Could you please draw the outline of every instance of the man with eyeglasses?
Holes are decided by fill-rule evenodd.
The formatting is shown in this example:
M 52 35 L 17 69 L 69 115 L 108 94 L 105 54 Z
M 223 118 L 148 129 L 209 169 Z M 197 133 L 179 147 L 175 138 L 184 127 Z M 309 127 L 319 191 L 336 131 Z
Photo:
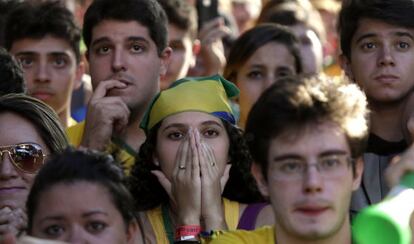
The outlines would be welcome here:
M 282 78 L 263 93 L 249 114 L 246 127 L 246 138 L 254 160 L 252 170 L 262 194 L 269 198 L 275 214 L 275 225 L 261 228 L 254 231 L 240 231 L 217 233 L 211 237 L 211 244 L 226 243 L 280 243 L 284 244 L 295 243 L 352 243 L 349 209 L 352 192 L 359 187 L 363 167 L 361 158 L 368 132 L 366 98 L 358 87 L 343 80 L 330 80 L 326 78 L 313 78 L 309 80 L 303 80 L 299 78 Z

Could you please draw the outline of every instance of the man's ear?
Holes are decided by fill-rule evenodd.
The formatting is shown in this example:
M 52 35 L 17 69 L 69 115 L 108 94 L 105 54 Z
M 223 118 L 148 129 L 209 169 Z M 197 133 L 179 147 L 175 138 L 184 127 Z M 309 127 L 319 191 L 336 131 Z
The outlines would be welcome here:
M 352 187 L 353 191 L 357 190 L 359 187 L 361 183 L 362 178 L 364 169 L 364 164 L 363 159 L 364 158 L 360 157 L 356 159 L 355 160 L 355 172 L 353 176 L 353 182 Z
M 260 165 L 256 164 L 258 163 L 253 163 L 251 167 L 251 171 L 255 179 L 259 190 L 264 197 L 268 197 L 269 195 L 268 186 L 267 188 L 267 183 L 264 176 L 263 175 Z
M 348 57 L 346 57 L 343 53 L 339 55 L 339 63 L 341 67 L 344 71 L 346 75 L 350 80 L 355 81 L 351 66 L 351 63 Z

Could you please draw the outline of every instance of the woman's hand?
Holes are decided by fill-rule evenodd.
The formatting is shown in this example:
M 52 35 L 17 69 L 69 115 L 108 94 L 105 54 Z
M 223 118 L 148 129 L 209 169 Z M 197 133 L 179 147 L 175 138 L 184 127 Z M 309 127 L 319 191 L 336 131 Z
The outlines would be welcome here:
M 177 211 L 178 225 L 200 225 L 201 207 L 201 185 L 199 161 L 196 146 L 194 131 L 190 128 L 185 138 L 180 145 L 177 152 L 175 166 L 172 174 L 171 183 L 161 171 L 153 171 L 153 174 L 156 175 L 162 185 L 169 195 L 174 206 L 171 206 Z
M 201 181 L 201 215 L 204 221 L 205 227 L 206 230 L 221 229 L 227 229 L 224 217 L 221 194 L 224 187 L 221 180 L 223 177 L 218 165 L 213 151 L 209 145 L 201 140 L 200 133 L 196 130 L 195 136 L 198 156 L 200 161 Z M 226 166 L 225 174 L 224 178 L 228 178 L 229 167 Z
M 0 235 L 3 235 L 7 233 L 11 233 L 14 235 L 16 235 L 21 231 L 25 229 L 27 225 L 27 216 L 24 210 L 20 208 L 12 209 L 8 207 L 3 207 L 0 211 Z

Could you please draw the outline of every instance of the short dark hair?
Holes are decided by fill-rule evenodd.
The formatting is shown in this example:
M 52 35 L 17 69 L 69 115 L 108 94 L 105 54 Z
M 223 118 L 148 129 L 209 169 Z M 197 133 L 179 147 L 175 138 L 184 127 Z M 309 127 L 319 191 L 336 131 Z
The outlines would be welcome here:
M 5 24 L 7 16 L 14 8 L 18 6 L 19 2 L 15 0 L 0 0 L 0 46 L 4 47 L 4 34 Z
M 168 22 L 165 12 L 156 0 L 123 0 L 121 3 L 113 0 L 95 0 L 89 7 L 85 13 L 83 29 L 83 37 L 87 48 L 89 48 L 92 38 L 92 29 L 104 20 L 113 20 L 125 22 L 128 21 L 135 21 L 147 28 L 152 39 L 157 47 L 158 55 L 161 55 L 162 51 L 167 47 L 168 32 L 167 28 Z
M 359 157 L 363 154 L 368 135 L 368 113 L 366 97 L 357 85 L 351 84 L 344 78 L 335 79 L 327 77 L 314 77 L 309 79 L 305 79 L 298 77 L 288 77 L 286 78 L 281 78 L 265 91 L 252 108 L 248 117 L 247 121 L 245 134 L 248 146 L 255 162 L 260 165 L 264 176 L 266 177 L 268 164 L 267 157 L 271 140 L 287 133 L 294 135 L 299 135 L 310 126 L 313 126 L 325 121 L 334 123 L 342 129 L 347 139 L 351 152 L 351 157 L 355 159 Z
M 175 26 L 189 34 L 189 35 L 194 41 L 197 37 L 198 24 L 197 21 L 197 13 L 195 7 L 186 1 L 178 0 L 157 0 L 163 8 L 167 15 L 169 24 L 175 25 Z
M 223 76 L 228 80 L 236 82 L 237 74 L 240 68 L 256 51 L 256 50 L 270 42 L 277 42 L 285 46 L 294 58 L 295 66 L 295 70 L 298 74 L 302 73 L 302 67 L 301 60 L 298 48 L 298 41 L 294 34 L 286 27 L 276 24 L 269 24 L 261 24 L 247 31 L 240 36 L 233 45 L 230 51 L 227 64 L 226 64 Z
M 395 0 L 391 1 L 383 0 L 347 0 L 342 3 L 342 8 L 339 14 L 338 29 L 340 36 L 340 43 L 343 54 L 350 60 L 351 54 L 351 45 L 352 39 L 358 27 L 360 20 L 363 18 L 373 19 L 381 21 L 388 24 L 408 28 L 414 28 L 414 21 L 413 17 L 414 7 L 414 0 Z
M 0 97 L 0 113 L 8 112 L 16 114 L 26 119 L 32 123 L 37 130 L 37 131 L 52 153 L 57 153 L 63 151 L 69 144 L 65 132 L 62 127 L 59 118 L 52 108 L 41 101 L 26 95 L 14 93 L 15 94 L 7 94 Z
M 8 53 L 4 48 L 0 48 L 0 95 L 12 93 L 25 93 L 26 87 L 22 69 L 20 65 L 11 54 Z
M 301 24 L 313 30 L 318 36 L 322 43 L 326 40 L 326 31 L 320 15 L 314 7 L 310 4 L 305 4 L 305 1 L 288 1 L 284 2 L 274 1 L 270 1 L 264 5 L 260 14 L 257 21 L 257 24 L 264 23 L 275 23 L 287 26 L 291 26 Z
M 135 214 L 132 196 L 125 185 L 125 177 L 121 168 L 112 157 L 104 153 L 93 151 L 84 151 L 69 148 L 59 154 L 55 154 L 40 170 L 35 179 L 26 204 L 28 219 L 28 230 L 30 234 L 33 224 L 33 218 L 41 199 L 42 194 L 58 184 L 71 184 L 79 182 L 87 182 L 99 184 L 107 189 L 113 203 L 123 218 L 126 227 L 135 220 Z
M 79 27 L 76 25 L 73 14 L 61 3 L 57 1 L 47 1 L 43 2 L 23 2 L 10 13 L 6 21 L 5 34 L 5 46 L 7 50 L 11 49 L 14 42 L 26 38 L 41 39 L 48 35 L 64 40 L 70 45 L 75 55 L 77 62 L 80 62 L 80 45 L 81 33 Z

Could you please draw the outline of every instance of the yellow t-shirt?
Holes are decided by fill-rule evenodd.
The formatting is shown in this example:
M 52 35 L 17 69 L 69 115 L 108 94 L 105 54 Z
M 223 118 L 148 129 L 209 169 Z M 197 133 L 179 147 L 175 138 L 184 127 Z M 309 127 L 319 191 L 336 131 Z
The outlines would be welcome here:
M 229 231 L 221 231 L 212 237 L 212 240 L 206 240 L 205 243 L 212 244 L 230 244 L 228 243 L 235 244 L 275 244 L 275 239 L 274 226 L 264 226 L 252 231 L 241 230 Z
M 135 151 L 123 142 L 119 140 L 112 139 L 111 143 L 107 149 L 106 153 L 112 154 L 116 153 L 115 159 L 121 164 L 125 171 L 126 175 L 129 175 L 132 168 L 135 162 L 135 156 L 138 154 Z M 85 120 L 73 126 L 67 128 L 66 131 L 69 141 L 72 146 L 77 147 L 80 145 L 83 135 L 85 127 Z
M 169 242 L 163 222 L 162 211 L 161 206 L 154 209 L 147 211 L 146 213 L 151 225 L 154 232 L 157 243 L 163 243 L 167 244 Z M 238 202 L 233 201 L 223 198 L 224 211 L 225 219 L 226 223 L 229 230 L 236 230 L 238 224 L 239 218 L 239 209 L 240 207 Z

